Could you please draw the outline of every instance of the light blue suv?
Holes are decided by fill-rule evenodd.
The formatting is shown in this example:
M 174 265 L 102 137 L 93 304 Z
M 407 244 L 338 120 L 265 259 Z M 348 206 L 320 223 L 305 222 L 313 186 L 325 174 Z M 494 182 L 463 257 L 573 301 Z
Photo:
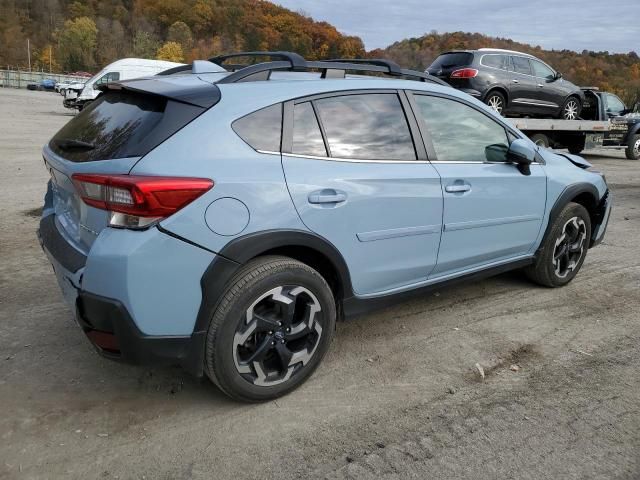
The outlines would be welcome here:
M 43 149 L 45 165 L 51 174 L 38 236 L 79 325 L 101 355 L 134 363 L 179 364 L 194 375 L 206 375 L 228 395 L 246 401 L 270 400 L 295 388 L 310 376 L 329 348 L 337 321 L 456 280 L 523 267 L 538 284 L 557 288 L 574 279 L 589 249 L 603 240 L 612 202 L 604 177 L 581 158 L 539 148 L 483 104 L 423 73 L 400 69 L 395 63 L 378 60 L 309 61 L 288 52 L 250 52 L 200 61 L 156 76 L 106 85 L 104 95 L 63 127 Z M 271 60 L 249 65 L 229 65 L 231 58 L 269 56 Z

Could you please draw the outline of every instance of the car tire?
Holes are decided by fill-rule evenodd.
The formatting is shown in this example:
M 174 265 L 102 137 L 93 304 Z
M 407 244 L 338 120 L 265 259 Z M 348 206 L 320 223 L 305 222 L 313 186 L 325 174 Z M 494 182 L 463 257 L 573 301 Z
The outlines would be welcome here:
M 634 134 L 636 135 L 631 135 L 628 141 L 625 151 L 626 158 L 630 160 L 640 160 L 640 134 Z
M 576 97 L 571 96 L 567 99 L 563 105 L 560 114 L 560 118 L 567 120 L 578 120 L 580 116 L 582 108 L 581 101 Z
M 299 386 L 313 373 L 328 350 L 335 329 L 336 305 L 332 291 L 323 277 L 315 270 L 303 263 L 287 257 L 265 256 L 251 261 L 236 274 L 220 299 L 211 319 L 205 346 L 205 369 L 209 377 L 225 394 L 239 401 L 256 402 L 271 400 L 287 393 Z
M 547 148 L 549 147 L 549 138 L 544 134 L 535 134 L 530 137 L 530 138 L 537 146 Z
M 584 137 L 582 138 L 578 138 L 569 143 L 568 142 L 567 148 L 571 154 L 577 155 L 579 154 L 584 150 L 585 146 L 585 139 Z
M 496 90 L 489 92 L 485 99 L 485 103 L 495 111 L 503 117 L 506 109 L 506 99 L 504 95 L 500 92 Z
M 585 259 L 591 236 L 591 223 L 589 214 L 585 207 L 579 204 L 571 202 L 565 206 L 554 222 L 539 251 L 535 263 L 525 270 L 526 274 L 532 281 L 547 287 L 560 287 L 569 283 L 576 275 L 580 269 Z

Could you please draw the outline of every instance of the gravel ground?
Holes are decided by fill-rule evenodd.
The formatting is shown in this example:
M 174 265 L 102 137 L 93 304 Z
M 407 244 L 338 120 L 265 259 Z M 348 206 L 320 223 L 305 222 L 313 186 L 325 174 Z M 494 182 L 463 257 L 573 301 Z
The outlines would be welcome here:
M 277 401 L 254 406 L 232 403 L 207 382 L 199 382 L 177 369 L 155 369 L 116 364 L 97 356 L 74 323 L 34 234 L 47 176 L 41 161 L 40 147 L 70 118 L 58 94 L 0 89 L 0 336 L 0 478 L 162 479 L 325 478 L 465 478 L 640 479 L 640 243 L 640 162 L 627 161 L 619 151 L 584 155 L 606 173 L 616 201 L 605 243 L 590 251 L 581 273 L 567 288 L 552 290 L 533 286 L 517 272 L 452 288 L 340 325 L 331 349 L 322 366 L 302 388 Z M 481 364 L 487 376 L 482 382 L 473 365 Z

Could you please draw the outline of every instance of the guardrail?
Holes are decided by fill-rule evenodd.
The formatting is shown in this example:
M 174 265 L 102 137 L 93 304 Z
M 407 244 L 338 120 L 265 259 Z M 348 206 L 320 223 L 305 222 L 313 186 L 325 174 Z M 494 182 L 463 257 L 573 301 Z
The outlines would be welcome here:
M 86 82 L 88 78 L 76 76 L 43 72 L 0 69 L 0 87 L 7 88 L 26 88 L 28 84 L 34 83 L 38 84 L 45 79 L 51 79 L 57 82 L 74 81 Z

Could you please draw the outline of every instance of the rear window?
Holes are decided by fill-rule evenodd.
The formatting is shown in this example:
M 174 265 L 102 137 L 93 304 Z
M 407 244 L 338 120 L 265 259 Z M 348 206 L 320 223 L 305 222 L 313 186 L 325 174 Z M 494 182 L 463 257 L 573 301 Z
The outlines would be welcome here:
M 490 55 L 484 55 L 481 60 L 481 64 L 489 67 L 496 68 L 504 70 L 509 70 L 509 57 L 505 55 L 492 54 Z
M 431 65 L 429 69 L 443 68 L 447 68 L 459 66 L 466 66 L 472 63 L 473 58 L 473 54 L 468 52 L 453 52 L 451 53 L 445 53 L 440 55 Z
M 54 152 L 70 161 L 81 162 L 143 156 L 201 113 L 203 109 L 195 106 L 174 102 L 160 96 L 134 93 L 122 90 L 105 92 L 95 101 L 70 121 L 54 136 L 49 145 Z

